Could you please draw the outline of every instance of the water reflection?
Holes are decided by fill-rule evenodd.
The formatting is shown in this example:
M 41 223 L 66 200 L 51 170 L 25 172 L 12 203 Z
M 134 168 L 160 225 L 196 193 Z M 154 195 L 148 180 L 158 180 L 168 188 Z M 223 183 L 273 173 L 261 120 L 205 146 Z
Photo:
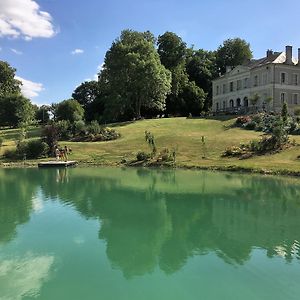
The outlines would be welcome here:
M 113 267 L 121 270 L 126 278 L 152 272 L 158 267 L 166 273 L 171 274 L 181 269 L 190 257 L 215 252 L 226 264 L 241 265 L 250 259 L 253 249 L 265 249 L 267 257 L 283 257 L 288 263 L 300 257 L 300 188 L 298 180 L 256 176 L 243 176 L 236 174 L 164 170 L 126 169 L 64 169 L 60 170 L 0 170 L 0 214 L 1 218 L 0 235 L 0 242 L 6 242 L 14 237 L 18 225 L 29 221 L 30 215 L 35 206 L 32 200 L 40 187 L 45 199 L 58 199 L 62 204 L 72 206 L 85 218 L 99 219 L 99 239 L 105 241 L 107 256 Z

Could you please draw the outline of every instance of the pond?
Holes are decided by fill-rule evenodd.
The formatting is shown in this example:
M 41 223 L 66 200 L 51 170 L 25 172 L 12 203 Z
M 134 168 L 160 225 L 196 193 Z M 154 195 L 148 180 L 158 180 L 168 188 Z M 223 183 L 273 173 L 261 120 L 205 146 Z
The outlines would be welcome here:
M 76 168 L 72 169 L 0 169 L 0 299 L 102 299 L 109 300 L 186 299 L 229 299 L 260 299 L 300 299 L 300 180 L 295 178 L 270 177 L 201 171 L 106 168 Z

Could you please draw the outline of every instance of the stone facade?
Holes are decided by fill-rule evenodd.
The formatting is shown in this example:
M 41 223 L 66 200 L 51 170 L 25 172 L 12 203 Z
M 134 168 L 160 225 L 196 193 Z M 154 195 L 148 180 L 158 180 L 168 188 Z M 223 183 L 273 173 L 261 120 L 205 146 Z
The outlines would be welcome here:
M 282 106 L 285 101 L 288 105 L 289 110 L 292 114 L 295 108 L 300 106 L 300 47 L 298 50 L 298 59 L 292 58 L 292 46 L 286 46 L 286 52 L 274 52 L 270 50 L 267 51 L 266 57 L 255 60 L 251 60 L 243 65 L 238 66 L 233 69 L 228 68 L 226 73 L 213 81 L 213 88 L 212 111 L 216 113 L 224 112 L 235 113 L 245 113 L 253 111 L 272 111 L 277 112 L 281 111 Z

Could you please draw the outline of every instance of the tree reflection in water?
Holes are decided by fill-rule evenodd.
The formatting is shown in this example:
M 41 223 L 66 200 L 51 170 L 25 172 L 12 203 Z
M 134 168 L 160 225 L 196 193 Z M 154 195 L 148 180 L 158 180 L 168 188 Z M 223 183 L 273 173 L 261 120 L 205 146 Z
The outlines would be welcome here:
M 125 169 L 67 169 L 59 170 L 0 170 L 0 213 L 1 217 L 0 242 L 6 242 L 14 237 L 17 225 L 28 222 L 32 207 L 32 197 L 40 186 L 46 199 L 57 198 L 63 203 L 72 206 L 85 218 L 94 218 L 99 220 L 99 239 L 106 241 L 106 253 L 113 267 L 121 269 L 126 278 L 152 272 L 158 267 L 166 273 L 173 273 L 182 268 L 190 257 L 214 252 L 226 263 L 236 265 L 243 264 L 250 259 L 253 249 L 265 249 L 267 257 L 281 256 L 288 262 L 300 258 L 299 246 L 300 236 L 300 193 L 299 184 L 294 180 L 279 178 L 220 173 L 165 170 Z

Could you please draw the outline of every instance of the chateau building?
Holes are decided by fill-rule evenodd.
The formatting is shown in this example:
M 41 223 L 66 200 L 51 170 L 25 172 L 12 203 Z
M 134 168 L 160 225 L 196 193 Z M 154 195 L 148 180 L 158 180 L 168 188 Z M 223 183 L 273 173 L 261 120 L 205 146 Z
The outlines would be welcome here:
M 289 111 L 293 113 L 295 108 L 300 104 L 300 48 L 298 48 L 298 60 L 292 56 L 292 46 L 286 46 L 286 52 L 274 52 L 271 50 L 267 50 L 266 57 L 259 59 L 253 59 L 242 65 L 240 65 L 232 69 L 228 67 L 226 73 L 213 81 L 213 91 L 212 108 L 213 112 L 221 112 L 244 113 L 250 111 L 259 110 L 279 112 L 284 102 L 287 103 Z

